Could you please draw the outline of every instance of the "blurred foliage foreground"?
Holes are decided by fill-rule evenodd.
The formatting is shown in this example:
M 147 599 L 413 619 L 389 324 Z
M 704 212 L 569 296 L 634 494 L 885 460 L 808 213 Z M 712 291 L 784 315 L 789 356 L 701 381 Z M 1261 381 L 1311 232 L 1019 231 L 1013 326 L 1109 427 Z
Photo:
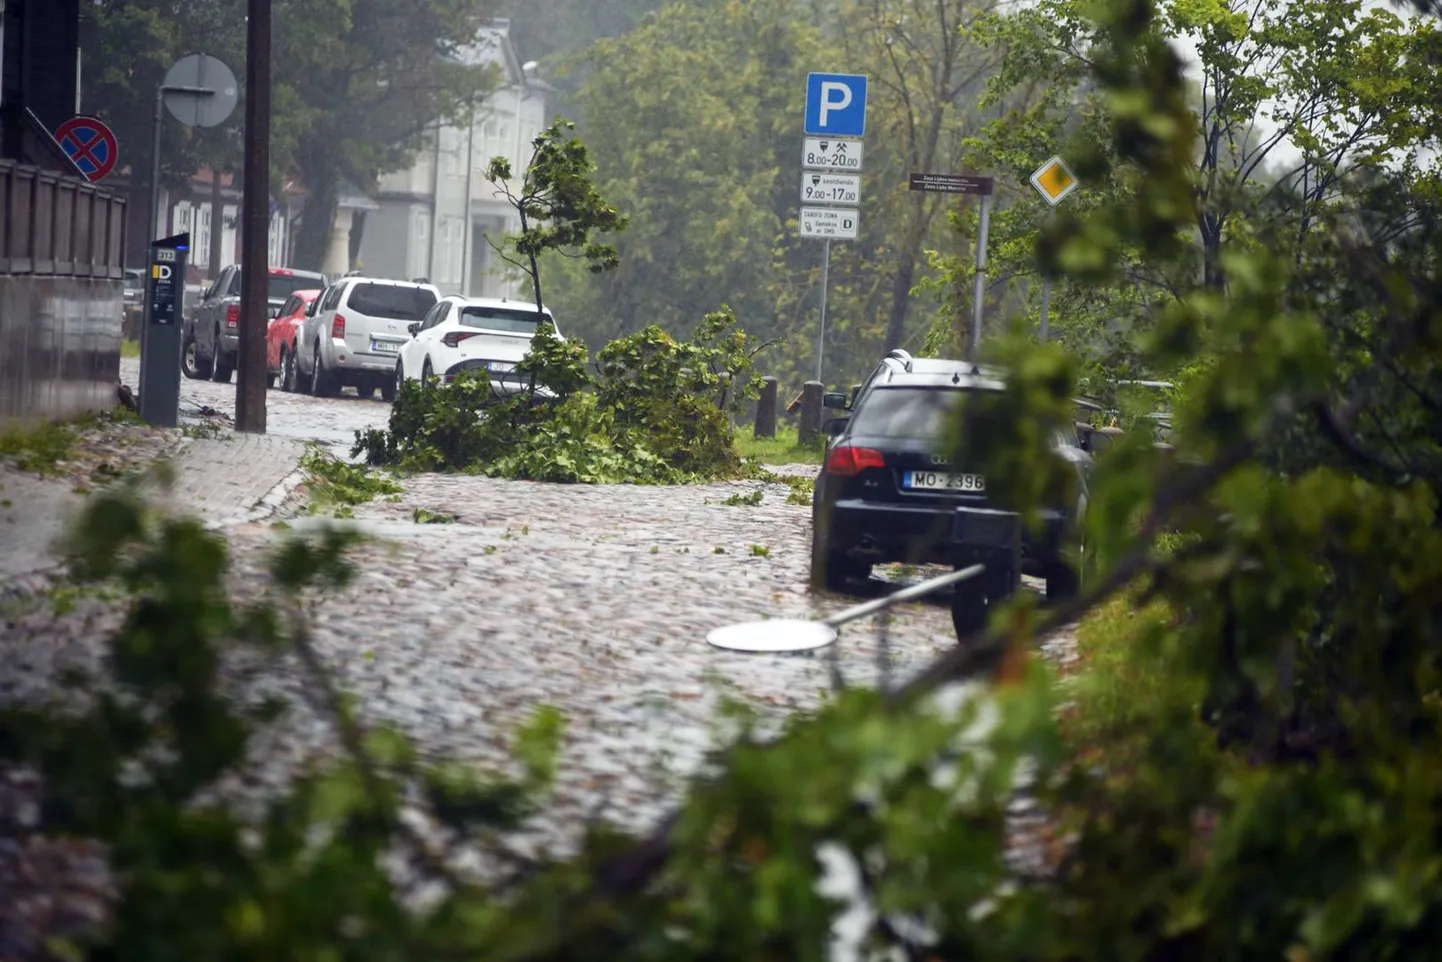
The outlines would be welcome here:
M 580 852 L 558 864 L 537 864 L 506 850 L 506 835 L 541 799 L 553 772 L 559 721 L 544 713 L 518 740 L 518 776 L 488 781 L 457 767 L 423 765 L 402 737 L 364 729 L 311 650 L 299 599 L 347 573 L 341 541 L 291 542 L 273 563 L 279 602 L 242 608 L 227 600 L 223 546 L 190 522 L 150 522 L 122 497 L 96 505 L 79 531 L 79 576 L 121 581 L 132 597 L 129 618 L 110 644 L 110 679 L 86 704 L 3 716 L 0 742 L 7 760 L 43 771 L 47 830 L 105 842 L 120 891 L 114 916 L 91 944 L 51 947 L 66 954 L 160 962 L 167 959 L 1041 959 L 1154 960 L 1435 958 L 1442 931 L 1442 678 L 1438 665 L 1442 546 L 1437 520 L 1442 431 L 1435 184 L 1363 171 L 1367 204 L 1322 212 L 1308 233 L 1225 255 L 1218 282 L 1170 309 L 1142 349 L 1161 359 L 1204 358 L 1176 409 L 1177 463 L 1165 464 L 1141 438 L 1110 450 L 1095 473 L 1086 539 L 1091 577 L 1066 609 L 1039 613 L 1019 599 L 976 636 L 894 691 L 847 691 L 770 743 L 742 734 L 692 786 L 682 807 L 645 839 L 588 829 Z M 1051 249 L 1072 277 L 1102 284 L 1122 247 L 1167 259 L 1194 225 L 1193 134 L 1177 59 L 1154 32 L 1146 3 L 1101 4 L 1092 68 L 1113 109 L 1110 151 L 1134 176 L 1135 202 L 1058 220 Z M 347 749 L 346 762 L 299 785 L 258 823 L 244 826 L 200 794 L 244 755 L 255 721 L 219 693 L 220 665 L 239 641 L 280 647 L 297 657 Z M 995 360 L 1009 364 L 1018 437 L 1043 439 L 1037 425 L 1066 418 L 1074 372 L 1058 352 L 998 343 Z M 1007 859 L 1007 811 L 1021 793 L 1053 820 L 1055 846 L 1045 871 L 1025 871 Z M 1083 623 L 1084 647 L 1111 654 L 1063 685 L 1029 652 L 1036 634 L 1097 610 Z M 1043 492 L 1048 458 L 1041 443 L 1013 445 L 985 469 L 1004 490 Z M 484 852 L 485 880 L 459 875 L 451 856 L 471 848 Z M 1409 223 L 1385 246 L 1368 242 L 1377 220 Z M 402 895 L 423 882 L 431 891 L 423 912 Z

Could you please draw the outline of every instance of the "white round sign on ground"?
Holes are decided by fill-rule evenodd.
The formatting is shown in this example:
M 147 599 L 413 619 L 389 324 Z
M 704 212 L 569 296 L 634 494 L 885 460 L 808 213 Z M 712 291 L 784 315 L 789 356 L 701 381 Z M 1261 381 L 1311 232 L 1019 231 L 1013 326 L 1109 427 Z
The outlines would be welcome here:
M 779 653 L 812 650 L 831 644 L 837 639 L 837 633 L 834 628 L 819 622 L 794 619 L 772 619 L 725 626 L 711 631 L 707 636 L 707 642 L 712 646 L 729 650 L 760 653 Z

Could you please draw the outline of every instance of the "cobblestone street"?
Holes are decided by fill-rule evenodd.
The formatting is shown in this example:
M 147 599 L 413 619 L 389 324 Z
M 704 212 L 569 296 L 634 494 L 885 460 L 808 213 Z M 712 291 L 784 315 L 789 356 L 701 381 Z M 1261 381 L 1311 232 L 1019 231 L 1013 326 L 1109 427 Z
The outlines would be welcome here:
M 319 398 L 272 389 L 267 392 L 267 435 L 301 441 L 314 441 L 323 444 L 338 457 L 348 461 L 355 431 L 373 427 L 386 427 L 390 405 L 377 399 L 360 399 L 349 389 L 337 398 Z M 180 383 L 180 413 L 182 423 L 193 419 L 199 409 L 207 406 L 233 419 L 235 408 L 236 384 L 187 379 L 182 377 Z M 139 392 L 139 358 L 124 358 L 121 363 L 120 380 Z
M 191 494 L 178 506 L 224 528 L 231 545 L 237 594 L 253 597 L 263 591 L 265 560 L 282 539 L 315 524 L 354 523 L 372 537 L 354 551 L 360 578 L 342 595 L 317 600 L 313 614 L 318 647 L 344 686 L 359 696 L 369 718 L 398 723 L 431 752 L 487 763 L 502 762 L 507 735 L 541 705 L 557 706 L 569 721 L 558 797 L 544 818 L 545 837 L 563 842 L 600 806 L 619 824 L 642 829 L 674 801 L 682 778 L 700 767 L 721 698 L 740 698 L 773 719 L 817 706 L 830 686 L 824 656 L 748 656 L 712 650 L 703 639 L 712 627 L 763 617 L 821 617 L 856 601 L 807 591 L 810 507 L 786 503 L 787 486 L 746 481 L 681 487 L 565 486 L 433 474 L 406 479 L 400 500 L 359 506 L 353 523 L 309 516 L 296 496 L 279 508 L 290 529 L 272 522 L 269 505 L 246 480 L 247 464 L 299 458 L 299 439 L 339 441 L 340 433 L 383 423 L 389 405 L 350 397 L 327 400 L 270 392 L 269 436 L 189 441 L 178 467 L 206 474 L 179 486 Z M 44 605 L 19 618 L 5 631 L 6 658 L 17 668 L 0 687 L 0 699 L 29 694 L 65 664 L 95 664 L 105 631 L 117 617 L 105 602 L 88 602 L 61 617 Z M 307 761 L 336 750 L 327 726 L 296 697 L 294 711 L 258 748 L 251 784 L 276 786 Z M 892 620 L 890 644 L 898 677 L 955 643 L 946 607 L 935 602 L 904 607 Z M 837 653 L 848 683 L 874 684 L 877 661 L 873 625 L 864 622 L 846 630 Z M 232 411 L 234 386 L 182 381 L 182 411 L 202 405 Z M 263 689 L 299 697 L 303 682 L 294 665 L 263 680 Z M 417 524 L 417 508 L 457 517 L 450 524 Z M 760 505 L 725 505 L 724 498 L 763 489 Z

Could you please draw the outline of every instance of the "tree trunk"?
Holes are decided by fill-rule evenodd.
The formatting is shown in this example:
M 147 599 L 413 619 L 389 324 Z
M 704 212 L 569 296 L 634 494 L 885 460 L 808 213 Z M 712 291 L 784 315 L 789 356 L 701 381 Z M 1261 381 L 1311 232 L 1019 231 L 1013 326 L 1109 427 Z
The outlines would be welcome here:
M 915 282 L 916 265 L 920 255 L 924 231 L 930 220 L 919 211 L 911 225 L 903 252 L 893 278 L 891 303 L 884 351 L 888 352 L 901 346 L 904 335 L 904 327 L 910 304 L 911 292 Z M 918 207 L 925 203 L 924 199 L 918 198 Z
M 223 214 L 224 206 L 221 181 L 221 173 L 213 167 L 211 173 L 209 248 L 208 278 L 212 280 L 217 277 L 221 267 L 221 248 L 223 237 Z
M 311 156 L 301 166 L 302 178 L 307 192 L 302 209 L 300 225 L 296 233 L 293 260 L 294 266 L 303 270 L 320 271 L 323 266 L 337 207 L 339 174 L 334 164 L 325 162 L 328 158 Z

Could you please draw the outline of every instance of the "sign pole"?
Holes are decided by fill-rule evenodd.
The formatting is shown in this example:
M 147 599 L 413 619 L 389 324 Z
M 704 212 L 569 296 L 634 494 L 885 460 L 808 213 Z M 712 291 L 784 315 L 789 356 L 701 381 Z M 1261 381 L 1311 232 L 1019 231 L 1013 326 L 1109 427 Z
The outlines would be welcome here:
M 991 204 L 991 193 L 981 195 L 980 222 L 977 241 L 976 258 L 976 269 L 973 312 L 972 335 L 968 353 L 968 361 L 976 362 L 978 355 L 982 332 L 982 325 L 986 280 L 987 250 Z
M 820 323 L 817 341 L 816 374 L 815 379 L 825 384 L 822 374 L 824 353 L 824 340 L 826 328 L 829 279 L 829 265 L 831 250 L 831 242 L 829 238 L 823 241 L 823 257 L 820 304 Z
M 159 222 L 160 208 L 159 187 L 161 142 L 165 86 L 157 86 L 154 108 L 152 152 L 150 178 L 150 218 L 146 230 L 146 236 L 153 237 L 162 232 Z
M 1051 208 L 1048 223 L 1054 223 L 1056 205 L 1079 186 L 1078 180 L 1060 156 L 1054 156 L 1031 174 L 1030 181 Z M 1043 279 L 1040 319 L 1040 340 L 1045 343 L 1049 336 L 1049 318 L 1052 280 L 1046 275 Z

